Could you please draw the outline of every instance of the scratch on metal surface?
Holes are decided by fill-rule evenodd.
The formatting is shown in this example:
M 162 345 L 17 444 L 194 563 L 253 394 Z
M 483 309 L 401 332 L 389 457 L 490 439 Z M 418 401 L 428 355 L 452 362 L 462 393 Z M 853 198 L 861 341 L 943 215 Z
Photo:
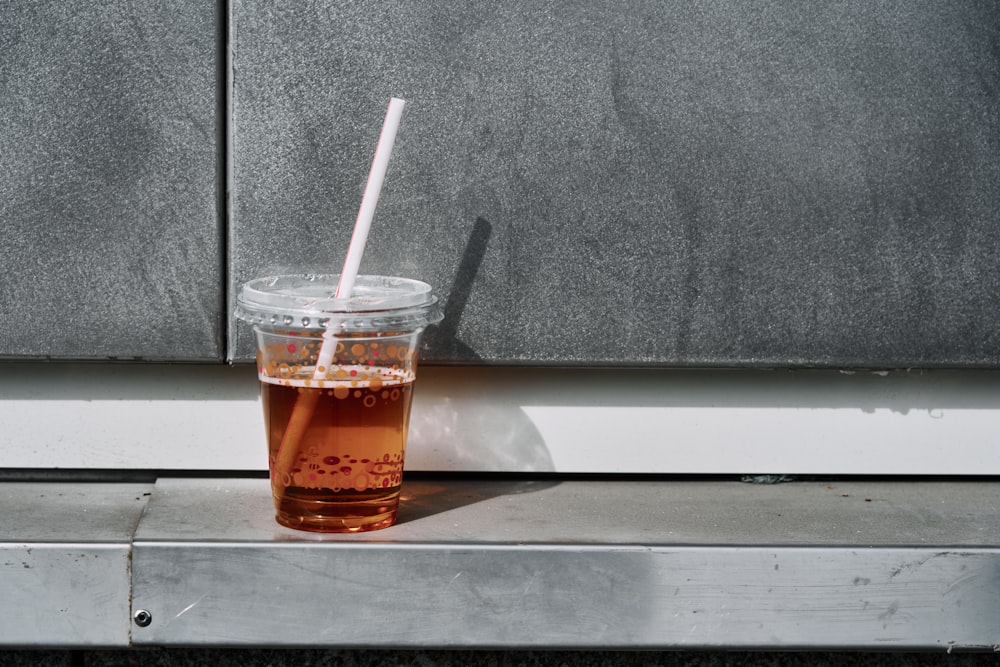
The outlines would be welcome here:
M 520 593 L 521 597 L 527 597 L 529 593 L 534 587 L 540 578 L 540 572 L 534 572 L 527 581 L 524 586 Z
M 175 617 L 175 620 L 189 611 L 202 601 L 208 594 L 204 594 L 192 603 L 179 612 Z
M 950 555 L 951 552 L 945 551 L 938 552 L 911 562 L 905 562 L 901 563 L 890 571 L 888 579 L 891 580 L 903 573 L 910 570 L 914 570 L 922 566 L 928 562 L 936 558 Z

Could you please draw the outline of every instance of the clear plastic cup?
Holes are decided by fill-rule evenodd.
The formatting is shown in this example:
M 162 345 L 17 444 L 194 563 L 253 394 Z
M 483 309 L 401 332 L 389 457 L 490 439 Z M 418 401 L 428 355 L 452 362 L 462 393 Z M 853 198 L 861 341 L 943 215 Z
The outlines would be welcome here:
M 359 275 L 350 299 L 333 299 L 340 276 L 335 274 L 295 274 L 259 278 L 245 283 L 238 297 L 236 315 L 253 326 L 257 345 L 256 355 L 268 445 L 271 484 L 278 523 L 296 529 L 320 532 L 353 532 L 386 528 L 395 522 L 400 493 L 411 402 L 421 335 L 426 327 L 443 319 L 436 299 L 427 283 L 403 278 Z

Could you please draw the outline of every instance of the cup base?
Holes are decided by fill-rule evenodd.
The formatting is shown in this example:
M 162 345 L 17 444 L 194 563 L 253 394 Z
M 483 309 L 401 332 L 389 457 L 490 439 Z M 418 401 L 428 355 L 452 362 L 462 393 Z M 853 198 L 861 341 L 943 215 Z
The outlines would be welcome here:
M 348 533 L 372 531 L 389 527 L 396 522 L 396 509 L 385 514 L 374 517 L 353 518 L 335 517 L 325 517 L 289 515 L 280 512 L 276 513 L 275 518 L 278 523 L 286 527 L 298 530 L 325 533 Z
M 293 529 L 313 532 L 342 533 L 363 532 L 387 528 L 396 522 L 399 495 L 398 491 L 387 496 L 349 500 L 339 499 L 335 500 L 305 499 L 287 493 L 282 497 L 275 496 L 276 520 L 279 524 Z

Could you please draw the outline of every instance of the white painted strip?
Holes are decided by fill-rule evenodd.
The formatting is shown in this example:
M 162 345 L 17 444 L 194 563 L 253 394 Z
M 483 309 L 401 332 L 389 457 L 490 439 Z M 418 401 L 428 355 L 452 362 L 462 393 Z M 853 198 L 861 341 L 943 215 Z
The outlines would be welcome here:
M 512 369 L 423 367 L 418 374 L 407 460 L 407 470 L 704 473 L 871 474 L 1000 474 L 1000 372 L 952 371 L 844 374 L 833 371 L 727 371 Z M 253 367 L 155 365 L 8 364 L 0 366 L 0 468 L 93 468 L 263 470 L 266 466 L 263 423 Z
M 265 469 L 267 462 L 256 374 L 252 367 L 233 368 L 224 366 L 11 364 L 0 367 L 0 467 L 65 468 Z
M 554 469 L 569 470 L 585 465 L 588 471 L 700 473 L 710 471 L 745 473 L 902 474 L 962 474 L 990 467 L 997 472 L 999 448 L 982 445 L 999 427 L 996 413 L 973 410 L 949 410 L 946 419 L 918 411 L 906 416 L 886 410 L 869 413 L 849 409 L 767 408 L 681 408 L 623 407 L 582 409 L 550 406 L 524 408 L 549 446 Z
M 841 373 L 834 371 L 740 371 L 445 369 L 419 380 L 408 460 L 414 469 L 509 470 L 548 470 L 571 472 L 878 474 L 998 474 L 1000 465 L 1000 374 L 993 372 L 955 372 Z

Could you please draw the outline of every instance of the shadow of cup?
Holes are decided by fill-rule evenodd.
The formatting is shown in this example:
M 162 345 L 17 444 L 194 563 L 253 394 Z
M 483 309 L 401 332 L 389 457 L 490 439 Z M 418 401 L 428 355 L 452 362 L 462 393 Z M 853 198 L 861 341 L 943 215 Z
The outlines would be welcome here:
M 416 408 L 410 422 L 410 457 L 415 449 L 420 449 L 421 470 L 545 471 L 553 470 L 552 459 L 539 432 L 527 414 L 516 403 L 501 401 L 485 403 L 445 383 L 456 379 L 453 373 L 443 378 L 430 367 L 418 372 Z M 411 476 L 404 478 L 400 507 L 397 522 L 403 523 L 505 495 L 527 493 L 551 487 L 558 482 L 542 480 L 431 479 Z M 444 306 L 444 319 L 425 333 L 425 346 L 433 351 L 434 358 L 468 365 L 471 373 L 478 354 L 456 337 L 460 322 L 489 243 L 493 226 L 480 216 L 472 227 Z
M 450 511 L 503 496 L 518 495 L 535 492 L 551 488 L 559 484 L 557 480 L 543 479 L 534 480 L 528 479 L 451 479 L 416 477 L 404 478 L 397 520 L 397 525 Z

